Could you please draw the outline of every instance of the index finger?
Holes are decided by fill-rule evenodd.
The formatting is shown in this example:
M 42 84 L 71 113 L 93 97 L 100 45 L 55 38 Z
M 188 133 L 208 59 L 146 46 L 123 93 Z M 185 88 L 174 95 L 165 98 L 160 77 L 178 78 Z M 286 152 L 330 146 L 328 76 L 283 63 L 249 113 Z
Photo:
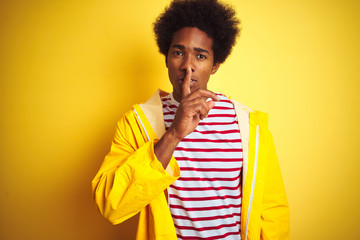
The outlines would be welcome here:
M 182 90 L 182 98 L 184 98 L 190 94 L 191 92 L 190 88 L 191 80 L 192 73 L 191 68 L 187 68 L 186 71 L 185 76 L 183 81 Z

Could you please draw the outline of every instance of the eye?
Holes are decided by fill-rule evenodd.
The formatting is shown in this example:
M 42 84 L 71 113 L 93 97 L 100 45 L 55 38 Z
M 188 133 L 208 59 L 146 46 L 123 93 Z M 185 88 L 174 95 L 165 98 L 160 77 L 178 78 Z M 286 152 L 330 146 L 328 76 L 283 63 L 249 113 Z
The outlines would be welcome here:
M 202 59 L 206 59 L 206 56 L 202 54 L 198 54 L 197 57 L 197 58 Z
M 182 56 L 184 54 L 180 51 L 174 51 L 173 54 L 175 55 Z

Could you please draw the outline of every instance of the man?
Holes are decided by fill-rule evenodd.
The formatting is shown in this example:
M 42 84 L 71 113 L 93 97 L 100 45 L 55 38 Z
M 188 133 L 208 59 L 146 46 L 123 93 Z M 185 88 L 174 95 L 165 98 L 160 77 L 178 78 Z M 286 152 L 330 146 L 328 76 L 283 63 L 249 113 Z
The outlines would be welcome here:
M 140 212 L 137 239 L 289 239 L 289 224 L 288 205 L 276 156 L 271 135 L 267 128 L 267 115 L 260 112 L 254 112 L 224 95 L 207 90 L 207 84 L 211 74 L 215 74 L 219 67 L 230 53 L 239 32 L 239 22 L 233 9 L 214 0 L 174 0 L 155 22 L 154 29 L 160 51 L 165 57 L 173 92 L 169 94 L 159 90 L 144 104 L 136 105 L 119 121 L 112 146 L 93 182 L 93 189 L 95 200 L 103 216 L 114 224 L 118 224 Z

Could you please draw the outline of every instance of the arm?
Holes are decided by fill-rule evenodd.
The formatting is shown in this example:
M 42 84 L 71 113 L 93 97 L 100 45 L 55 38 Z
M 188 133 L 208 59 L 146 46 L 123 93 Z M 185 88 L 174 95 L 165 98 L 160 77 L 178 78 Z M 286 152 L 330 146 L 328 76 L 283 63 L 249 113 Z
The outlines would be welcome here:
M 114 224 L 122 222 L 136 214 L 167 188 L 170 184 L 176 180 L 178 176 L 173 177 L 166 173 L 166 172 L 156 157 L 153 150 L 155 141 L 145 142 L 141 130 L 138 126 L 136 117 L 132 111 L 126 114 L 118 123 L 114 139 L 111 148 L 97 174 L 92 182 L 92 188 L 95 201 L 102 215 L 107 219 Z
M 261 217 L 262 221 L 261 226 L 261 239 L 265 240 L 266 239 L 278 239 L 280 240 L 289 239 L 289 208 L 278 161 L 276 154 L 272 137 L 269 132 L 269 156 L 266 168 L 265 179 L 264 184 L 264 191 L 262 208 Z

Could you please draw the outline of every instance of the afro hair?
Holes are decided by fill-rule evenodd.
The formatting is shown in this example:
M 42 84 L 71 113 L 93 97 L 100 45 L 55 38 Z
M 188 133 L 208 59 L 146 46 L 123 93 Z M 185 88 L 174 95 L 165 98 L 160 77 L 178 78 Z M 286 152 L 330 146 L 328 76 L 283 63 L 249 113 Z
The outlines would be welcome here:
M 172 41 L 173 34 L 177 31 L 185 27 L 195 27 L 206 33 L 213 41 L 212 49 L 214 53 L 214 63 L 223 63 L 231 52 L 232 49 L 240 32 L 240 20 L 236 16 L 235 10 L 231 6 L 221 3 L 216 0 L 173 0 L 170 5 L 160 14 L 153 24 L 153 28 L 160 53 L 166 56 Z

